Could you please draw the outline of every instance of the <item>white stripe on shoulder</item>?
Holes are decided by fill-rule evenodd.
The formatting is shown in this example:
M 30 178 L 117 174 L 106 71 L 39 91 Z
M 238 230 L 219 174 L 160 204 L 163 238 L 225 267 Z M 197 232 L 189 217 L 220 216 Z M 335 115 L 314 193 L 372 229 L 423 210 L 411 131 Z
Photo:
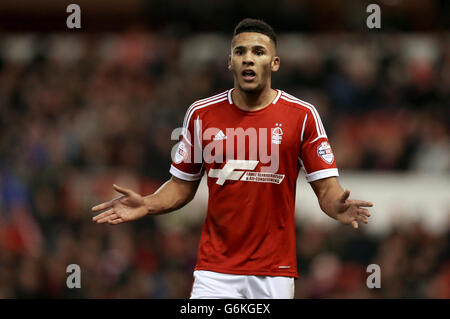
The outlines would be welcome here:
M 205 104 L 201 104 L 192 108 L 188 115 L 186 119 L 185 124 L 183 127 L 183 131 L 188 129 L 189 124 L 190 120 L 195 111 L 211 105 L 219 103 L 224 101 L 227 100 L 227 96 L 221 98 L 216 100 L 212 100 L 211 102 Z
M 282 94 L 281 99 L 285 100 L 289 102 L 298 104 L 310 110 L 313 116 L 316 128 L 316 133 L 317 131 L 318 136 L 322 136 L 321 131 L 318 124 L 318 121 L 315 114 L 311 108 L 309 106 L 305 105 L 298 101 L 290 99 L 285 96 L 283 95 Z
M 321 134 L 326 135 L 325 129 L 324 128 L 319 114 L 316 108 L 311 104 L 298 98 L 291 95 L 283 91 L 284 95 L 293 100 L 295 100 L 305 105 L 305 106 L 309 106 L 313 113 L 314 111 L 315 115 L 315 118 L 319 119 L 319 127 L 321 130 Z
M 199 100 L 193 103 L 193 105 L 199 105 L 199 104 L 211 101 L 211 100 L 219 98 L 225 95 L 227 95 L 228 91 L 225 91 L 223 92 L 210 97 Z
M 315 142 L 321 138 L 327 138 L 327 136 L 325 135 L 320 135 L 318 136 L 313 140 L 308 143 L 311 144 Z
M 197 101 L 190 105 L 190 106 L 186 112 L 185 117 L 183 123 L 183 127 L 185 127 L 187 126 L 186 119 L 187 119 L 189 114 L 192 110 L 194 108 L 199 105 L 213 101 L 224 97 L 225 96 L 227 96 L 227 91 L 226 91 L 219 94 L 203 99 Z
M 308 115 L 307 113 L 305 116 L 305 117 L 302 128 L 301 133 L 301 142 L 303 142 L 303 138 L 305 126 Z
M 317 133 L 319 137 L 327 137 L 324 129 L 322 125 L 320 117 L 315 109 L 312 105 L 310 106 L 304 103 L 303 104 L 301 100 L 293 99 L 292 99 L 284 95 L 284 92 L 281 98 L 289 102 L 295 103 L 304 107 L 310 110 L 313 116 L 316 128 Z

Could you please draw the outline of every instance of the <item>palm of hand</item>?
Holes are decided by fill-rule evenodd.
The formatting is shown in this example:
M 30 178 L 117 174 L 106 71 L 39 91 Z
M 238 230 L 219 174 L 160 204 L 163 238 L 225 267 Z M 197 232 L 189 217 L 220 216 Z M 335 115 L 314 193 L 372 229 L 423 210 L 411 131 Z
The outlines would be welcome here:
M 129 221 L 135 220 L 144 216 L 147 214 L 147 209 L 144 200 L 142 196 L 128 189 L 122 188 L 114 184 L 114 189 L 124 195 L 120 197 L 98 205 L 92 208 L 92 211 L 97 212 L 106 209 L 108 210 L 93 217 L 93 221 L 99 223 L 103 223 L 107 222 L 113 225 Z
M 353 228 L 358 229 L 358 222 L 368 223 L 367 217 L 371 217 L 369 211 L 362 207 L 371 207 L 374 205 L 369 202 L 358 200 L 352 200 L 348 199 L 350 192 L 351 191 L 347 190 L 343 194 L 338 203 L 337 213 L 337 218 L 341 223 L 346 224 L 351 224 Z
M 129 195 L 125 195 L 114 201 L 113 205 L 114 213 L 116 214 L 125 221 L 129 221 L 134 220 L 140 217 L 144 203 L 143 199 L 140 195 L 136 194 Z

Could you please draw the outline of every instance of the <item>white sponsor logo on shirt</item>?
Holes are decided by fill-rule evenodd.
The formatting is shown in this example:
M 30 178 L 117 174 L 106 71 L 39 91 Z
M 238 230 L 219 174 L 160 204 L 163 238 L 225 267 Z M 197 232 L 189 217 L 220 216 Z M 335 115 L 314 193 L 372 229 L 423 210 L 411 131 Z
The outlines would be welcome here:
M 175 145 L 172 149 L 171 154 L 175 164 L 184 163 L 197 163 L 202 164 L 219 163 L 223 163 L 228 160 L 241 158 L 258 159 L 261 164 L 267 164 L 261 167 L 261 172 L 266 173 L 275 173 L 279 170 L 280 145 L 282 140 L 283 132 L 281 123 L 276 123 L 274 128 L 258 128 L 250 127 L 244 128 L 240 127 L 232 128 L 227 128 L 223 130 L 213 127 L 202 129 L 202 121 L 197 118 L 191 131 L 184 127 L 174 130 L 171 135 L 171 139 L 178 139 L 181 134 L 184 145 Z M 253 178 L 251 175 L 245 175 L 248 180 Z M 271 136 L 271 144 L 268 141 Z
M 282 174 L 277 174 L 265 172 L 252 172 L 256 167 L 259 161 L 255 160 L 230 160 L 220 169 L 210 169 L 208 173 L 209 177 L 218 179 L 216 184 L 220 185 L 224 184 L 226 180 L 257 182 L 270 183 L 280 184 L 286 175 Z

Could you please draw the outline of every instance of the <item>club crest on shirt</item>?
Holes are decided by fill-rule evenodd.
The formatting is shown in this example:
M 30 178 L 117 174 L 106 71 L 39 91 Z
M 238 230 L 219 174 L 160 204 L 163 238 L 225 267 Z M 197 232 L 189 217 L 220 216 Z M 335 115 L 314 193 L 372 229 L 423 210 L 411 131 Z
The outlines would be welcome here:
M 187 151 L 186 145 L 183 141 L 181 142 L 180 142 L 174 156 L 174 162 L 177 164 L 181 163 L 187 155 L 188 152 Z
M 277 126 L 273 129 L 272 134 L 272 143 L 275 144 L 281 144 L 282 141 L 283 131 L 281 128 L 282 124 L 276 123 L 275 126 Z
M 330 164 L 333 162 L 334 158 L 334 156 L 331 147 L 329 143 L 325 141 L 326 142 L 323 142 L 318 146 L 317 151 L 318 155 L 328 164 Z

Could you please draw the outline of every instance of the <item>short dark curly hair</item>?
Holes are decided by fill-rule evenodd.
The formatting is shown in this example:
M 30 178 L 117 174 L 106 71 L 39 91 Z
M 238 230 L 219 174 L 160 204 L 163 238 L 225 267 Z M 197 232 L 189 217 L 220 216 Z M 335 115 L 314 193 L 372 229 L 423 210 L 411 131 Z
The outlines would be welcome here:
M 260 33 L 266 35 L 274 42 L 275 46 L 277 46 L 277 38 L 273 28 L 268 24 L 262 20 L 258 19 L 256 19 L 246 18 L 238 23 L 234 30 L 234 32 L 233 37 L 234 37 L 239 34 L 245 32 L 253 32 Z

